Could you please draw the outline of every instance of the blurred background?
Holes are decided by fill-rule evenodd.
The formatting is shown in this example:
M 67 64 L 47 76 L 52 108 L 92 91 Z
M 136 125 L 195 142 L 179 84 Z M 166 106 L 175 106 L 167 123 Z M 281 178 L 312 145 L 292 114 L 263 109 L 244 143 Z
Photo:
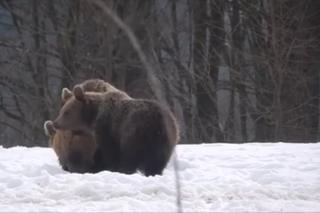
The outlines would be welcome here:
M 102 78 L 136 98 L 155 98 L 154 90 L 160 90 L 164 95 L 165 101 L 176 115 L 181 127 L 182 139 L 181 143 L 248 142 L 314 142 L 320 139 L 320 104 L 319 100 L 320 88 L 320 1 L 314 0 L 141 0 L 67 0 L 0 0 L 0 145 L 7 147 L 16 145 L 31 146 L 48 146 L 48 141 L 43 132 L 43 122 L 48 119 L 55 119 L 60 107 L 60 95 L 63 87 L 71 88 L 76 84 L 90 78 Z M 150 74 L 141 61 L 126 34 L 96 3 L 98 1 L 113 10 L 133 31 L 154 71 Z M 159 85 L 152 85 L 151 76 L 159 81 Z

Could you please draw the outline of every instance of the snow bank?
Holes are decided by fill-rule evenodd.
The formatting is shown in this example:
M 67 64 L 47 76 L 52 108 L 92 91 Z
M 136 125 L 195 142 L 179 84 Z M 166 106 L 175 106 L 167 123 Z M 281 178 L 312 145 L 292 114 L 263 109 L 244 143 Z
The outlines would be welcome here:
M 320 143 L 314 144 L 286 144 L 282 143 L 272 144 L 223 144 L 179 145 L 177 148 L 179 168 L 179 173 L 181 178 L 183 211 L 238 212 L 284 211 L 295 212 L 320 211 Z M 139 174 L 127 175 L 105 171 L 97 174 L 73 174 L 63 171 L 59 166 L 54 152 L 48 148 L 34 148 L 16 147 L 7 149 L 0 147 L 0 211 L 11 212 L 31 211 L 78 212 L 99 212 L 103 211 L 132 212 L 173 212 L 177 210 L 175 203 L 176 195 L 173 166 L 171 161 L 162 176 L 146 177 Z

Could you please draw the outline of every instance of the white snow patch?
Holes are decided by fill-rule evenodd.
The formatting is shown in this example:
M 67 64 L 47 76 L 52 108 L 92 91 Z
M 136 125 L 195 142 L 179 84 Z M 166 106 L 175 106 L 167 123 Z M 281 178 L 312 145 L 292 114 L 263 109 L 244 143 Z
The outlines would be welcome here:
M 320 143 L 313 144 L 257 143 L 249 144 L 212 144 L 190 145 L 178 145 L 177 149 L 182 195 L 182 202 L 183 212 L 278 212 L 282 211 L 291 212 L 301 212 L 320 211 Z M 48 148 L 33 148 L 19 147 L 7 148 L 0 147 L 0 211 L 5 212 L 103 212 L 107 211 L 118 212 L 177 212 L 175 180 L 172 161 L 170 161 L 162 176 L 145 177 L 140 174 L 127 175 L 105 171 L 95 174 L 72 174 L 62 170 L 52 149 Z

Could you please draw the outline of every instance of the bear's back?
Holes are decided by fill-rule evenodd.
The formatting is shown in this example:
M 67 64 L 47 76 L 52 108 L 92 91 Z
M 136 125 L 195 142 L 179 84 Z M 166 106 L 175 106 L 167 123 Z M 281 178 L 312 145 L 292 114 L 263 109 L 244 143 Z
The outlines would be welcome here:
M 142 99 L 131 99 L 123 98 L 123 99 L 115 101 L 114 100 L 111 104 L 109 100 L 105 103 L 101 104 L 97 118 L 96 128 L 103 132 L 103 131 L 110 132 L 114 137 L 119 138 L 121 137 L 121 134 L 125 134 L 129 131 L 135 132 L 140 131 L 148 130 L 150 133 L 150 135 L 157 134 L 160 129 L 167 132 L 171 138 L 170 141 L 178 142 L 179 138 L 179 131 L 178 126 L 176 120 L 171 111 L 157 102 L 152 100 Z
M 120 91 L 109 83 L 101 79 L 89 79 L 77 85 L 82 87 L 85 92 L 115 92 Z

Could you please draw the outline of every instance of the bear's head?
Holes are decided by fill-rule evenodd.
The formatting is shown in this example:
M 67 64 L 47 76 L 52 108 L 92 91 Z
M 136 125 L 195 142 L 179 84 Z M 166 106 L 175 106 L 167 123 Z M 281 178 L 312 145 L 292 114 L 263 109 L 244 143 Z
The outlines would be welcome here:
M 96 115 L 97 111 L 97 103 L 100 98 L 101 94 L 92 92 L 89 94 L 85 93 L 81 86 L 76 85 L 73 90 L 71 98 L 69 95 L 69 91 L 65 90 L 68 95 L 62 97 L 67 97 L 66 102 L 60 110 L 58 116 L 53 123 L 53 127 L 56 129 L 69 130 L 87 130 L 90 128 L 93 121 Z

